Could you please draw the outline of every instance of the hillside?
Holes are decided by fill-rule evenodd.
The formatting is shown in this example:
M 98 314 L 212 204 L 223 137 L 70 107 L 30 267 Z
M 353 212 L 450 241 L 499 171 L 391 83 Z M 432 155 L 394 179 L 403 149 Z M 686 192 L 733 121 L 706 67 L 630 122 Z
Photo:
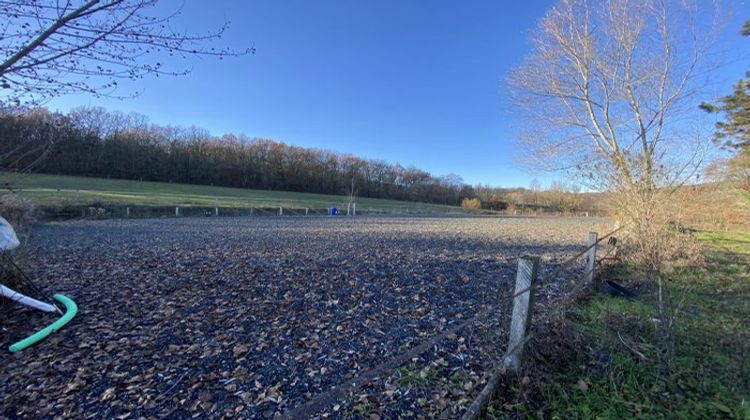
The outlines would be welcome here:
M 330 207 L 344 207 L 347 200 L 346 196 L 231 188 L 171 183 L 136 181 L 82 177 L 35 174 L 22 174 L 0 173 L 0 182 L 4 192 L 11 191 L 31 200 L 34 204 L 44 206 L 77 205 L 128 205 L 151 206 L 207 206 L 249 208 L 254 207 L 314 208 L 319 209 Z M 454 211 L 459 211 L 457 207 L 403 201 L 357 197 L 356 201 L 358 210 L 383 212 L 394 211 L 398 212 L 412 211 L 444 213 Z

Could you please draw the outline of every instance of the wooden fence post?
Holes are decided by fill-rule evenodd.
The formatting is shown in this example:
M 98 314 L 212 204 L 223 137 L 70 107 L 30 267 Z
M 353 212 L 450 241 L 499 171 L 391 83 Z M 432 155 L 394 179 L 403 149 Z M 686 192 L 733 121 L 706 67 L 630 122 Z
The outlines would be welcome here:
M 514 293 L 513 306 L 509 340 L 507 353 L 503 360 L 503 365 L 507 370 L 516 374 L 520 373 L 521 364 L 523 351 L 527 334 L 530 327 L 532 312 L 534 287 L 538 273 L 539 261 L 538 257 L 525 256 L 519 258 L 517 272 L 515 289 Z
M 356 216 L 356 203 L 354 203 L 352 204 L 353 208 L 353 216 Z
M 130 216 L 130 207 L 126 207 L 126 218 L 129 218 Z
M 596 245 L 598 238 L 598 234 L 595 232 L 590 232 L 587 245 L 590 247 L 587 253 L 586 268 L 584 279 L 584 283 L 588 285 L 593 284 L 596 258 Z
M 180 211 L 179 207 L 175 207 L 175 216 L 179 217 L 180 215 Z
M 307 217 L 309 209 L 307 208 L 305 208 L 305 214 Z
M 281 205 L 279 208 L 279 216 L 282 216 L 283 214 L 283 208 Z
M 215 207 L 215 216 L 219 216 L 219 208 L 217 207 Z

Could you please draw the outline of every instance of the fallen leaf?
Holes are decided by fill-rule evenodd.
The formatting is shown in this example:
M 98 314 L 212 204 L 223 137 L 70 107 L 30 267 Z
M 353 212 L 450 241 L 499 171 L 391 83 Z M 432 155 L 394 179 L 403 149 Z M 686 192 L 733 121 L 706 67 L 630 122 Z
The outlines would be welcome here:
M 100 398 L 100 402 L 104 402 L 108 401 L 114 397 L 115 395 L 115 389 L 116 388 L 112 387 L 111 388 L 107 388 L 102 394 Z
M 583 379 L 579 379 L 575 387 L 583 392 L 587 392 L 589 387 Z

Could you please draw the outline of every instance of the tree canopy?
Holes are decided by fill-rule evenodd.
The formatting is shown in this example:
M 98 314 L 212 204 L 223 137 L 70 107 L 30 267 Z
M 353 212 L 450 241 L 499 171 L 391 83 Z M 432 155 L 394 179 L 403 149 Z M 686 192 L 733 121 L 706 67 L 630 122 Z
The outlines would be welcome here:
M 746 79 L 742 79 L 733 85 L 733 93 L 720 98 L 714 103 L 704 103 L 699 106 L 706 111 L 723 115 L 725 119 L 716 123 L 715 141 L 724 147 L 736 151 L 735 155 L 729 160 L 725 171 L 728 179 L 737 180 L 744 189 L 750 190 L 750 70 L 745 75 Z M 743 26 L 741 32 L 742 36 L 750 36 L 750 19 Z
M 716 139 L 721 142 L 723 146 L 735 149 L 745 150 L 750 146 L 750 70 L 745 75 L 746 79 L 742 79 L 733 85 L 733 93 L 718 99 L 716 104 L 702 103 L 701 108 L 709 112 L 723 114 L 727 120 L 717 122 L 716 127 Z M 743 36 L 750 36 L 750 20 L 745 23 L 741 32 Z

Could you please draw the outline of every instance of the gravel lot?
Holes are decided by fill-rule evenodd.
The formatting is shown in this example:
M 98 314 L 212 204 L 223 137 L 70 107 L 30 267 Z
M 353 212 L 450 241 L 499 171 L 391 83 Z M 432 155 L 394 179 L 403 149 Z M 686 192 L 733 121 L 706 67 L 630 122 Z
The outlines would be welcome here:
M 385 418 L 396 416 L 456 417 L 480 390 L 487 370 L 503 351 L 506 309 L 447 338 L 395 368 L 376 372 L 359 388 L 342 398 L 325 397 L 333 387 L 364 375 L 384 362 L 488 308 L 507 301 L 518 255 L 542 255 L 543 272 L 584 247 L 588 231 L 609 232 L 612 225 L 598 219 L 504 218 L 388 218 L 259 217 L 84 221 L 40 224 L 32 228 L 24 260 L 29 272 L 47 291 L 65 293 L 77 302 L 81 311 L 71 324 L 35 347 L 14 355 L 4 350 L 8 345 L 50 322 L 51 316 L 1 304 L 0 397 L 3 401 L 0 417 L 53 416 L 80 418 L 226 416 L 257 418 L 298 416 Z M 562 282 L 545 287 L 540 293 L 552 293 Z M 298 409 L 311 403 L 321 410 Z

